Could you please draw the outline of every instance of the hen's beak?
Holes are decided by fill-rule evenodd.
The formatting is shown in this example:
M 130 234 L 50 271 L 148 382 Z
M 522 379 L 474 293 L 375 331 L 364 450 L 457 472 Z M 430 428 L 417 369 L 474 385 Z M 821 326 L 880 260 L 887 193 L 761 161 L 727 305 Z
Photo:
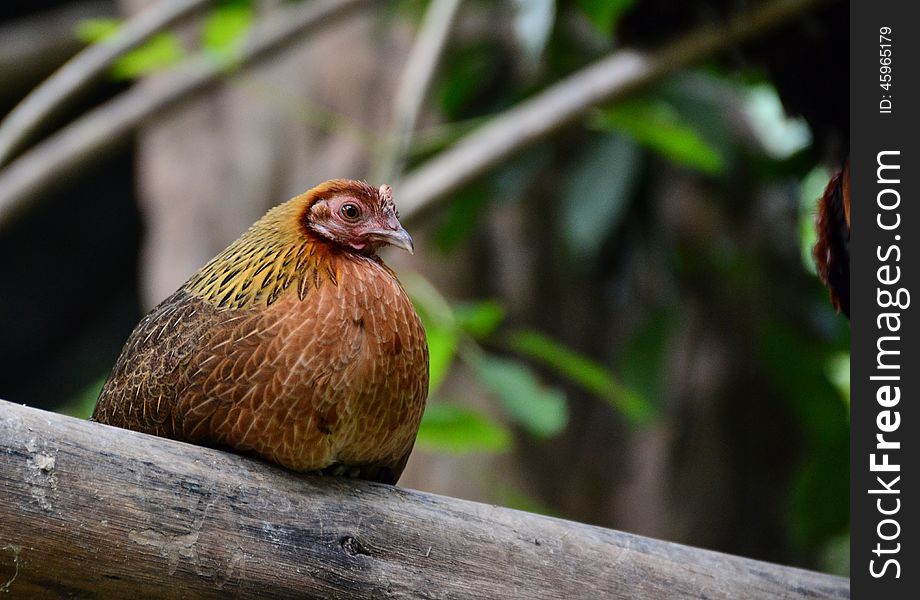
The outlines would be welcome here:
M 388 228 L 386 229 L 379 229 L 373 232 L 373 238 L 381 243 L 388 244 L 405 250 L 411 254 L 414 254 L 414 243 L 408 232 L 397 222 L 395 229 Z

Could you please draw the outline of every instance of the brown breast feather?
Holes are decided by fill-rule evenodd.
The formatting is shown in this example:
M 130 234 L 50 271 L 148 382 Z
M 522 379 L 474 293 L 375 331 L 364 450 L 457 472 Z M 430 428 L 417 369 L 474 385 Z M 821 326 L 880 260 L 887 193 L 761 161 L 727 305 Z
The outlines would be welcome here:
M 252 453 L 295 470 L 314 471 L 341 465 L 347 473 L 393 483 L 402 471 L 414 441 L 428 390 L 428 357 L 423 328 L 411 304 L 392 272 L 376 260 L 342 253 L 327 276 L 314 277 L 307 287 L 291 286 L 268 307 L 218 308 L 181 288 L 147 315 L 134 330 L 101 394 L 92 418 L 97 421 L 166 437 Z

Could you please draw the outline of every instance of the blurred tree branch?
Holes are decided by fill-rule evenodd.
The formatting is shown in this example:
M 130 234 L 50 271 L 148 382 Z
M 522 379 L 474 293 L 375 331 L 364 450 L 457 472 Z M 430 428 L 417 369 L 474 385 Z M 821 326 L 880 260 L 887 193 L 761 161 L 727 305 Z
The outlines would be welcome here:
M 422 107 L 460 5 L 460 0 L 431 0 L 415 42 L 402 73 L 401 80 L 394 99 L 390 126 L 377 153 L 375 164 L 371 171 L 370 180 L 376 182 L 391 181 L 400 174 Z
M 174 71 L 135 86 L 108 103 L 93 110 L 28 151 L 0 172 L 0 228 L 26 203 L 64 178 L 67 174 L 95 160 L 99 153 L 111 150 L 146 121 L 174 104 L 217 85 L 227 73 L 227 65 L 200 55 Z M 315 0 L 294 5 L 275 11 L 254 27 L 237 57 L 236 66 L 248 65 L 263 59 L 293 42 L 298 41 L 360 7 L 371 4 L 373 0 Z
M 150 37 L 213 0 L 174 0 L 169 2 L 157 2 L 127 22 L 114 38 L 103 43 L 91 44 L 28 94 L 7 116 L 0 124 L 0 166 L 8 163 L 18 150 L 26 144 L 37 128 L 64 105 L 97 81 L 118 58 L 141 45 Z M 68 32 L 71 38 L 74 34 L 72 28 L 75 21 L 71 20 L 68 25 Z
M 491 120 L 424 165 L 409 174 L 398 190 L 401 209 L 406 218 L 415 218 L 454 191 L 490 170 L 517 152 L 581 117 L 592 106 L 624 97 L 678 69 L 757 36 L 831 0 L 776 0 L 740 12 L 724 24 L 707 26 L 690 33 L 654 52 L 619 51 L 585 68 Z M 63 179 L 66 174 L 90 162 L 96 154 L 113 148 L 149 118 L 177 102 L 217 84 L 225 72 L 222 65 L 202 58 L 172 73 L 137 86 L 107 104 L 92 111 L 23 155 L 0 173 L 0 227 L 30 200 Z M 264 57 L 358 7 L 369 4 L 371 0 L 318 0 L 277 11 L 256 27 L 241 51 L 238 64 L 249 64 Z
M 829 0 L 776 0 L 741 11 L 724 24 L 707 26 L 687 34 L 655 52 L 620 50 L 575 73 L 496 117 L 464 137 L 452 146 L 408 174 L 396 191 L 403 219 L 415 219 L 455 191 L 500 164 L 514 154 L 576 120 L 592 107 L 623 98 L 681 68 L 713 55 L 731 46 L 764 34 L 811 9 L 826 4 Z
M 4 82 L 0 95 L 5 100 L 18 98 L 20 93 L 46 76 L 80 49 L 82 45 L 73 35 L 73 23 L 83 19 L 115 16 L 115 5 L 111 0 L 84 0 L 56 9 L 8 22 L 0 27 L 0 81 Z

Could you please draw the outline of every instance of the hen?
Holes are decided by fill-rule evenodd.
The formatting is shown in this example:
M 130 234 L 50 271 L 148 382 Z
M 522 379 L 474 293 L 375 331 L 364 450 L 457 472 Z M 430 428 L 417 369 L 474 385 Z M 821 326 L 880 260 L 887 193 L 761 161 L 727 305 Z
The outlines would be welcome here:
M 413 241 L 401 225 L 388 185 L 376 189 L 359 181 L 331 180 L 274 208 L 145 317 L 131 334 L 97 402 L 93 421 L 174 439 L 253 454 L 297 471 L 320 471 L 391 483 L 397 482 L 413 446 L 428 391 L 428 353 L 423 326 L 397 278 L 375 253 L 383 245 L 394 245 L 413 253 Z

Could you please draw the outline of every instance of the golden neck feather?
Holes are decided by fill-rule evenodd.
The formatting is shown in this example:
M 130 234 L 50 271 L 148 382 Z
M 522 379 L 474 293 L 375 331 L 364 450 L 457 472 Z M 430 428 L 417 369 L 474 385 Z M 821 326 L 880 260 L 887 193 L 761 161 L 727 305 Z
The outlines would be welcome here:
M 240 237 L 193 275 L 185 285 L 185 290 L 219 308 L 242 309 L 271 305 L 286 291 L 296 289 L 302 300 L 311 286 L 319 287 L 324 279 L 336 282 L 337 277 L 331 254 L 326 244 L 307 237 L 300 223 L 308 199 L 306 193 L 272 209 Z

